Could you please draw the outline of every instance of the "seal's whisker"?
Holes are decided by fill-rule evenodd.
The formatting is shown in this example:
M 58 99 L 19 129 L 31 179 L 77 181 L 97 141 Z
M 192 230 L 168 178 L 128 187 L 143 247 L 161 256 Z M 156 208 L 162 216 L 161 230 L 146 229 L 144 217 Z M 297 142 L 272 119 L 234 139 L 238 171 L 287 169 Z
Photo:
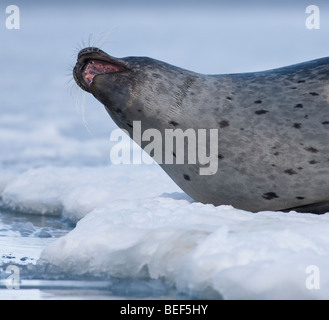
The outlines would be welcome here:
M 72 57 L 76 57 L 81 50 L 83 49 L 82 44 L 77 43 L 74 47 L 73 50 Z
M 76 86 L 74 82 L 72 82 L 72 85 L 70 91 L 70 95 L 73 97 L 75 109 L 77 112 L 81 113 L 82 119 L 83 122 L 85 127 L 91 136 L 93 133 L 88 124 L 85 113 L 86 97 L 86 92 L 83 91 L 79 88 L 81 87 Z M 74 91 L 75 89 L 75 93 Z
M 85 127 L 91 136 L 92 134 L 93 136 L 93 133 L 88 124 L 87 119 L 86 121 L 85 110 L 86 96 L 86 92 L 83 92 L 81 96 L 82 96 L 81 111 L 82 119 Z M 78 91 L 81 92 L 81 90 Z
M 70 78 L 67 80 L 66 79 L 66 84 L 69 86 L 75 86 L 76 85 L 74 81 L 74 78 L 72 77 Z
M 68 92 L 71 97 L 74 97 L 77 93 L 78 95 L 77 87 L 73 81 L 70 83 L 68 83 Z M 73 90 L 77 91 L 73 94 Z M 73 103 L 74 105 L 76 104 L 74 103 Z
M 95 41 L 95 47 L 101 48 L 107 43 L 108 37 L 120 26 L 116 26 L 111 28 L 104 34 L 105 33 L 100 33 L 98 36 L 98 40 Z
M 83 39 L 81 41 L 83 49 L 84 47 L 85 49 L 86 45 Z
M 88 47 L 93 47 L 92 41 L 93 35 L 93 33 L 91 33 L 90 35 L 89 33 L 88 42 Z
M 90 135 L 94 135 L 88 124 L 85 113 L 86 96 L 86 92 L 85 92 L 77 85 L 72 76 L 72 68 L 73 70 L 72 66 L 70 72 L 70 77 L 66 82 L 68 86 L 69 95 L 72 97 L 74 106 L 76 111 L 77 112 L 81 113 L 83 123 Z
M 67 76 L 69 77 L 72 78 L 72 74 L 74 69 L 74 67 L 75 66 L 71 65 L 65 69 L 67 69 L 66 77 Z

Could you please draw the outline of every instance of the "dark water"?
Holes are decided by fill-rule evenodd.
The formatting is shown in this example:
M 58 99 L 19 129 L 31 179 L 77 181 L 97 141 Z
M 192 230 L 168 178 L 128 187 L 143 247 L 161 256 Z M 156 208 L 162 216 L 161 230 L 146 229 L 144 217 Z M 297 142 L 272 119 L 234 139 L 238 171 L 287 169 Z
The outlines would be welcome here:
M 61 273 L 38 264 L 38 260 L 43 249 L 58 238 L 68 233 L 75 226 L 72 222 L 56 217 L 51 217 L 36 215 L 27 215 L 1 211 L 0 216 L 0 299 L 116 299 L 174 299 L 187 298 L 176 293 L 171 286 L 159 280 L 117 279 L 105 275 L 96 277 L 92 275 L 75 276 Z

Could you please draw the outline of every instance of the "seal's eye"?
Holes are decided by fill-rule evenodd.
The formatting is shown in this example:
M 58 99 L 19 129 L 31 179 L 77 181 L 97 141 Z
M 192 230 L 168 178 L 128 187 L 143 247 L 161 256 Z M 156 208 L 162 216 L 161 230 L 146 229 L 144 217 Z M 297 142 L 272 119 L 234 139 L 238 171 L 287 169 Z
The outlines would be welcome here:
M 86 82 L 88 86 L 90 85 L 96 75 L 110 73 L 123 71 L 124 69 L 123 67 L 107 62 L 99 60 L 91 60 L 86 63 L 86 64 L 82 73 L 84 81 Z

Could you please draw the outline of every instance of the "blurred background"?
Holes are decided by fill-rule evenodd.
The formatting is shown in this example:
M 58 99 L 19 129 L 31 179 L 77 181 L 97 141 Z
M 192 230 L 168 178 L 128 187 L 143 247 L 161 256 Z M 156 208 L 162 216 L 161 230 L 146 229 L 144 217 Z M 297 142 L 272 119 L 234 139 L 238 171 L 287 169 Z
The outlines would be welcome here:
M 92 96 L 82 93 L 72 80 L 72 71 L 78 51 L 85 46 L 96 45 L 115 57 L 134 56 L 149 56 L 196 72 L 212 74 L 256 71 L 288 65 L 329 55 L 329 6 L 324 0 L 313 3 L 306 1 L 247 1 L 121 1 L 59 1 L 8 1 L 1 1 L 0 12 L 1 62 L 0 99 L 0 168 L 7 170 L 22 170 L 32 166 L 74 164 L 103 164 L 109 161 L 109 148 L 102 143 L 108 143 L 109 133 L 115 126 L 102 107 Z M 304 11 L 309 4 L 316 4 L 320 10 L 320 30 L 310 30 L 305 27 L 307 15 Z M 20 8 L 20 30 L 7 30 L 5 24 L 7 16 L 5 12 L 7 6 L 14 4 Z M 78 142 L 93 140 L 93 150 Z

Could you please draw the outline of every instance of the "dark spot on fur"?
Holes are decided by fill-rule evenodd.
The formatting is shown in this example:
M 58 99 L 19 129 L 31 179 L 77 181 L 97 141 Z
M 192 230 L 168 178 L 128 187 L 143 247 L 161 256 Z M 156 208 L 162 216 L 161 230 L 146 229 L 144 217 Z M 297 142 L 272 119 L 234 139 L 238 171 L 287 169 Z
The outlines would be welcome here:
M 319 96 L 319 94 L 315 92 L 310 92 L 309 94 L 313 96 Z
M 223 120 L 219 122 L 219 124 L 220 128 L 224 128 L 229 126 L 230 125 L 229 121 L 225 120 Z
M 255 111 L 255 114 L 260 115 L 268 113 L 270 111 L 264 110 L 263 109 L 261 110 Z
M 137 111 L 141 113 L 143 111 L 141 109 L 137 109 Z
M 274 155 L 277 156 L 280 154 L 279 152 L 275 152 Z
M 321 123 L 324 125 L 328 125 L 329 123 L 329 121 L 325 121 Z
M 224 156 L 220 154 L 218 154 L 218 159 L 220 160 L 224 159 Z
M 175 121 L 171 120 L 173 121 L 169 121 L 169 125 L 170 124 L 174 126 L 178 126 L 179 124 Z
M 232 100 L 232 97 L 226 97 L 227 100 Z
M 297 87 L 290 87 L 290 89 L 297 89 Z
M 271 200 L 276 198 L 280 198 L 279 197 L 276 193 L 272 192 L 267 192 L 269 193 L 264 193 L 262 196 L 263 198 L 267 200 Z
M 311 160 L 311 161 L 308 162 L 313 165 L 313 164 L 317 164 L 319 162 L 315 160 Z
M 312 147 L 305 148 L 306 151 L 313 153 L 317 153 L 320 151 L 318 150 L 317 149 Z
M 305 83 L 305 80 L 300 80 L 296 83 Z
M 303 167 L 299 167 L 296 169 L 300 170 L 303 170 Z
M 299 104 L 295 104 L 297 105 L 293 108 L 303 108 L 303 106 L 300 102 Z
M 190 181 L 191 180 L 189 175 L 184 174 L 183 176 L 186 181 Z
M 256 104 L 261 104 L 262 102 L 262 100 L 257 100 L 253 102 Z
M 301 200 L 306 199 L 304 197 L 298 196 L 297 195 L 296 199 Z
M 273 167 L 276 167 L 276 165 L 274 164 L 270 165 Z
M 298 173 L 292 169 L 288 169 L 284 171 L 286 174 L 293 175 Z
M 308 115 L 305 115 L 304 118 L 307 119 L 308 119 Z
M 294 123 L 293 126 L 294 128 L 299 129 L 300 129 L 302 125 L 300 124 L 302 123 Z
M 243 129 L 245 128 L 240 128 L 241 131 L 245 130 Z

